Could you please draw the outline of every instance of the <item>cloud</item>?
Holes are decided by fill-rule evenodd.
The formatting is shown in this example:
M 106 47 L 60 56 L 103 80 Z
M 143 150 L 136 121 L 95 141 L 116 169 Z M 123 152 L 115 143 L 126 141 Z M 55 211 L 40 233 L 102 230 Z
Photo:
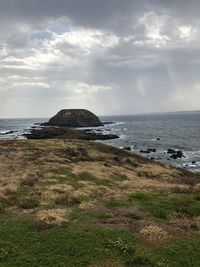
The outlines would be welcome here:
M 0 0 L 0 21 L 1 25 L 0 40 L 0 117 L 25 116 L 48 116 L 62 108 L 72 107 L 76 108 L 82 107 L 90 109 L 99 114 L 125 114 L 186 109 L 198 109 L 199 85 L 200 51 L 199 47 L 200 29 L 200 20 L 198 12 L 200 7 L 200 1 L 172 0 L 167 1 L 153 0 L 142 0 L 138 1 L 126 0 L 83 0 L 42 0 Z
M 85 83 L 78 83 L 75 87 L 75 92 L 78 94 L 83 94 L 84 96 L 88 94 L 90 95 L 91 94 L 99 92 L 104 92 L 110 90 L 112 90 L 112 87 L 110 86 L 94 85 L 89 84 Z

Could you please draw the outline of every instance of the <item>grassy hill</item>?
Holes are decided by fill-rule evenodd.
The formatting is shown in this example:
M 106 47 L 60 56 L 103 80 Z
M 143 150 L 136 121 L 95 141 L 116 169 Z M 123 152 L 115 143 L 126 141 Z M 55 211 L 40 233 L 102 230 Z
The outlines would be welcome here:
M 200 266 L 200 175 L 160 164 L 147 159 L 113 147 L 93 142 L 74 140 L 55 140 L 13 141 L 0 141 L 0 266 L 10 266 L 30 267 L 39 266 L 91 267 L 160 266 Z

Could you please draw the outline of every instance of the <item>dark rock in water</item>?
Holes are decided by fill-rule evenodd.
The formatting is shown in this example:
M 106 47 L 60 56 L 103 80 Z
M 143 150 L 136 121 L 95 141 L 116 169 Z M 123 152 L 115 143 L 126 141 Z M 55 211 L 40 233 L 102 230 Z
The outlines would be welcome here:
M 70 139 L 71 135 L 75 137 L 76 136 L 74 132 L 69 129 L 60 128 L 48 127 L 49 128 L 33 129 L 28 133 L 23 135 L 28 139 L 50 139 L 60 137 L 65 135 L 69 136 Z
M 176 154 L 172 154 L 170 157 L 170 158 L 177 159 L 178 158 Z
M 92 132 L 87 132 L 83 133 L 85 132 L 80 130 L 76 132 L 80 133 L 80 138 L 78 139 L 91 140 L 105 140 L 118 139 L 119 137 L 119 136 L 112 134 L 99 134 Z
M 173 154 L 177 152 L 173 149 L 168 149 L 167 152 L 169 154 Z
M 178 158 L 183 158 L 184 156 L 183 152 L 181 151 L 177 151 L 176 154 Z
M 155 139 L 158 141 L 161 139 L 159 138 Z
M 176 159 L 179 158 L 183 158 L 184 156 L 183 152 L 181 151 L 176 151 L 172 154 L 171 154 L 170 158 Z
M 85 109 L 64 109 L 60 111 L 53 117 L 47 122 L 40 125 L 47 126 L 52 126 L 71 127 L 91 127 L 102 126 L 103 124 L 96 115 L 89 111 Z
M 105 125 L 114 124 L 114 122 L 103 121 L 104 126 Z
M 122 149 L 129 151 L 131 151 L 131 147 L 127 146 L 129 147 L 125 147 Z
M 181 158 L 185 157 L 183 153 L 184 152 L 180 150 L 168 149 L 167 152 L 169 154 L 171 154 L 170 157 L 171 158 L 175 159 L 180 158 Z
M 196 164 L 196 161 L 192 161 L 192 164 Z
M 146 150 L 140 150 L 140 153 L 144 153 L 148 154 L 152 152 L 155 153 L 156 151 L 156 149 L 154 147 L 153 149 L 149 148 Z
M 32 129 L 30 133 L 28 134 L 24 134 L 24 136 L 28 139 L 51 139 L 55 138 L 68 139 L 74 139 L 93 140 L 106 140 L 120 138 L 116 135 L 111 134 L 105 135 L 101 134 L 92 132 L 87 130 L 77 130 L 65 128 L 57 127 L 44 127 L 46 128 L 38 129 Z

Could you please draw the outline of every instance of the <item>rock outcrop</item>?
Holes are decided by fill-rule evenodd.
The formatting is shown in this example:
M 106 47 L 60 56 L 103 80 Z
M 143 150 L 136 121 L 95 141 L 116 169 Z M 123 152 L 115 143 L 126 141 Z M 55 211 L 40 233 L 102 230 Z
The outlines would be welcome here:
M 167 150 L 167 153 L 170 154 L 171 154 L 170 157 L 171 158 L 175 159 L 180 158 L 184 158 L 185 157 L 183 151 L 179 150 L 175 150 L 170 148 L 170 149 Z
M 31 132 L 23 135 L 28 139 L 51 139 L 55 138 L 62 139 L 74 139 L 93 140 L 106 140 L 119 138 L 117 135 L 109 134 L 94 133 L 94 132 L 87 130 L 79 130 L 66 128 L 58 127 L 45 127 L 41 129 L 33 129 L 30 131 Z
M 91 127 L 102 126 L 103 124 L 96 115 L 89 111 L 85 109 L 64 109 L 60 111 L 46 123 L 45 123 L 41 125 L 48 126 L 52 126 L 71 127 Z

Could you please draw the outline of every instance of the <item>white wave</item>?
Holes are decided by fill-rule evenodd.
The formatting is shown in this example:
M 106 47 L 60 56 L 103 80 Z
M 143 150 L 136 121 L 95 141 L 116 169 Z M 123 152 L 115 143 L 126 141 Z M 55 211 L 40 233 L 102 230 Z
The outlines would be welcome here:
M 122 134 L 118 137 L 121 137 L 119 138 L 123 140 L 126 139 L 126 135 Z
M 0 135 L 4 135 L 9 133 L 11 131 L 0 131 Z
M 122 125 L 126 123 L 124 122 L 113 122 L 109 124 L 107 124 L 107 126 L 112 127 L 119 125 Z

